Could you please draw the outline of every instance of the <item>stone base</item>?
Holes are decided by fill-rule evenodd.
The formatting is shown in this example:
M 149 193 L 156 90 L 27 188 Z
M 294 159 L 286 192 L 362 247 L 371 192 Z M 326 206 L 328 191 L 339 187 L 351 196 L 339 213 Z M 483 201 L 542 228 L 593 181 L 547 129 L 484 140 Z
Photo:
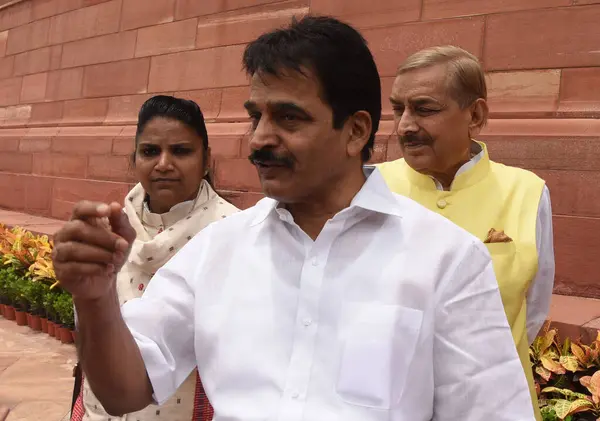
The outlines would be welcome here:
M 46 235 L 51 236 L 64 225 L 65 221 L 42 217 L 6 210 L 0 209 L 0 223 L 4 224 L 10 227 L 19 226 L 39 235 Z
M 600 300 L 580 297 L 560 295 L 554 294 L 548 319 L 552 327 L 557 328 L 561 339 L 568 337 L 574 340 L 580 339 L 583 343 L 588 343 L 596 338 L 600 327 Z

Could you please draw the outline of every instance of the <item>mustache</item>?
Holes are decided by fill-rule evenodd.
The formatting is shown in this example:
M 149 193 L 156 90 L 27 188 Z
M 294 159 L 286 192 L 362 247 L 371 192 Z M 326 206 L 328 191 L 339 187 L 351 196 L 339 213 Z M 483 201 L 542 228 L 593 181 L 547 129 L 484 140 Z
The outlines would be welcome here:
M 279 155 L 275 153 L 272 149 L 256 149 L 252 151 L 248 157 L 251 163 L 255 164 L 260 163 L 272 163 L 277 165 L 281 165 L 287 167 L 292 167 L 293 163 L 293 159 L 289 156 L 285 155 Z
M 429 136 L 425 134 L 421 134 L 421 135 L 415 133 L 411 133 L 409 134 L 403 135 L 399 135 L 398 137 L 401 144 L 403 145 L 407 143 L 418 143 L 422 144 L 429 145 L 433 144 L 433 139 Z

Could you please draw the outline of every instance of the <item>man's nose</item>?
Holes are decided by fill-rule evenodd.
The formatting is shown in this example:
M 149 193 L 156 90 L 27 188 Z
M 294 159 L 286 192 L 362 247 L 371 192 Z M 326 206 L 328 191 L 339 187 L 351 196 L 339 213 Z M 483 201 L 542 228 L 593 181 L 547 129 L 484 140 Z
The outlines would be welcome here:
M 249 146 L 251 150 L 258 150 L 267 147 L 272 147 L 278 145 L 278 139 L 274 125 L 274 123 L 267 118 L 263 116 L 259 121 L 255 129 L 251 133 L 249 139 Z
M 414 114 L 409 110 L 405 110 L 402 115 L 396 118 L 396 130 L 399 135 L 403 136 L 409 133 L 413 133 L 418 132 L 419 129 Z

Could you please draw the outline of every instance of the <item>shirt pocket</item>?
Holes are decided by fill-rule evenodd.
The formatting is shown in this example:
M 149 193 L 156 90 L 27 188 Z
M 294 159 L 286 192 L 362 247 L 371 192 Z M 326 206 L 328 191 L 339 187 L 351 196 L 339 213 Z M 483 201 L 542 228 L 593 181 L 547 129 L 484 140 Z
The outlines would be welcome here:
M 408 371 L 417 346 L 423 318 L 423 311 L 406 307 L 376 303 L 345 303 L 342 317 L 340 365 L 337 382 L 337 394 L 347 403 L 360 406 L 386 410 L 392 408 L 400 399 Z

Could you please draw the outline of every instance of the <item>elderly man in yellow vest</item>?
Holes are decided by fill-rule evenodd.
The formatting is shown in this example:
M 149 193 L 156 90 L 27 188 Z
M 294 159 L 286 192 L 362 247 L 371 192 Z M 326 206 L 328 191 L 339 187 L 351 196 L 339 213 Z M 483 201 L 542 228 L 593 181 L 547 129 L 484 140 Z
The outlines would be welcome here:
M 531 172 L 490 161 L 485 143 L 474 140 L 486 122 L 488 113 L 485 77 L 477 57 L 453 45 L 423 50 L 412 55 L 399 67 L 390 98 L 394 110 L 396 130 L 404 158 L 378 166 L 392 191 L 407 196 L 446 217 L 482 240 L 491 254 L 506 313 L 530 387 L 537 418 L 541 419 L 538 409 L 532 371 L 529 361 L 528 348 L 542 326 L 548 313 L 555 273 L 550 196 L 544 181 Z M 473 320 L 484 328 L 485 321 Z

